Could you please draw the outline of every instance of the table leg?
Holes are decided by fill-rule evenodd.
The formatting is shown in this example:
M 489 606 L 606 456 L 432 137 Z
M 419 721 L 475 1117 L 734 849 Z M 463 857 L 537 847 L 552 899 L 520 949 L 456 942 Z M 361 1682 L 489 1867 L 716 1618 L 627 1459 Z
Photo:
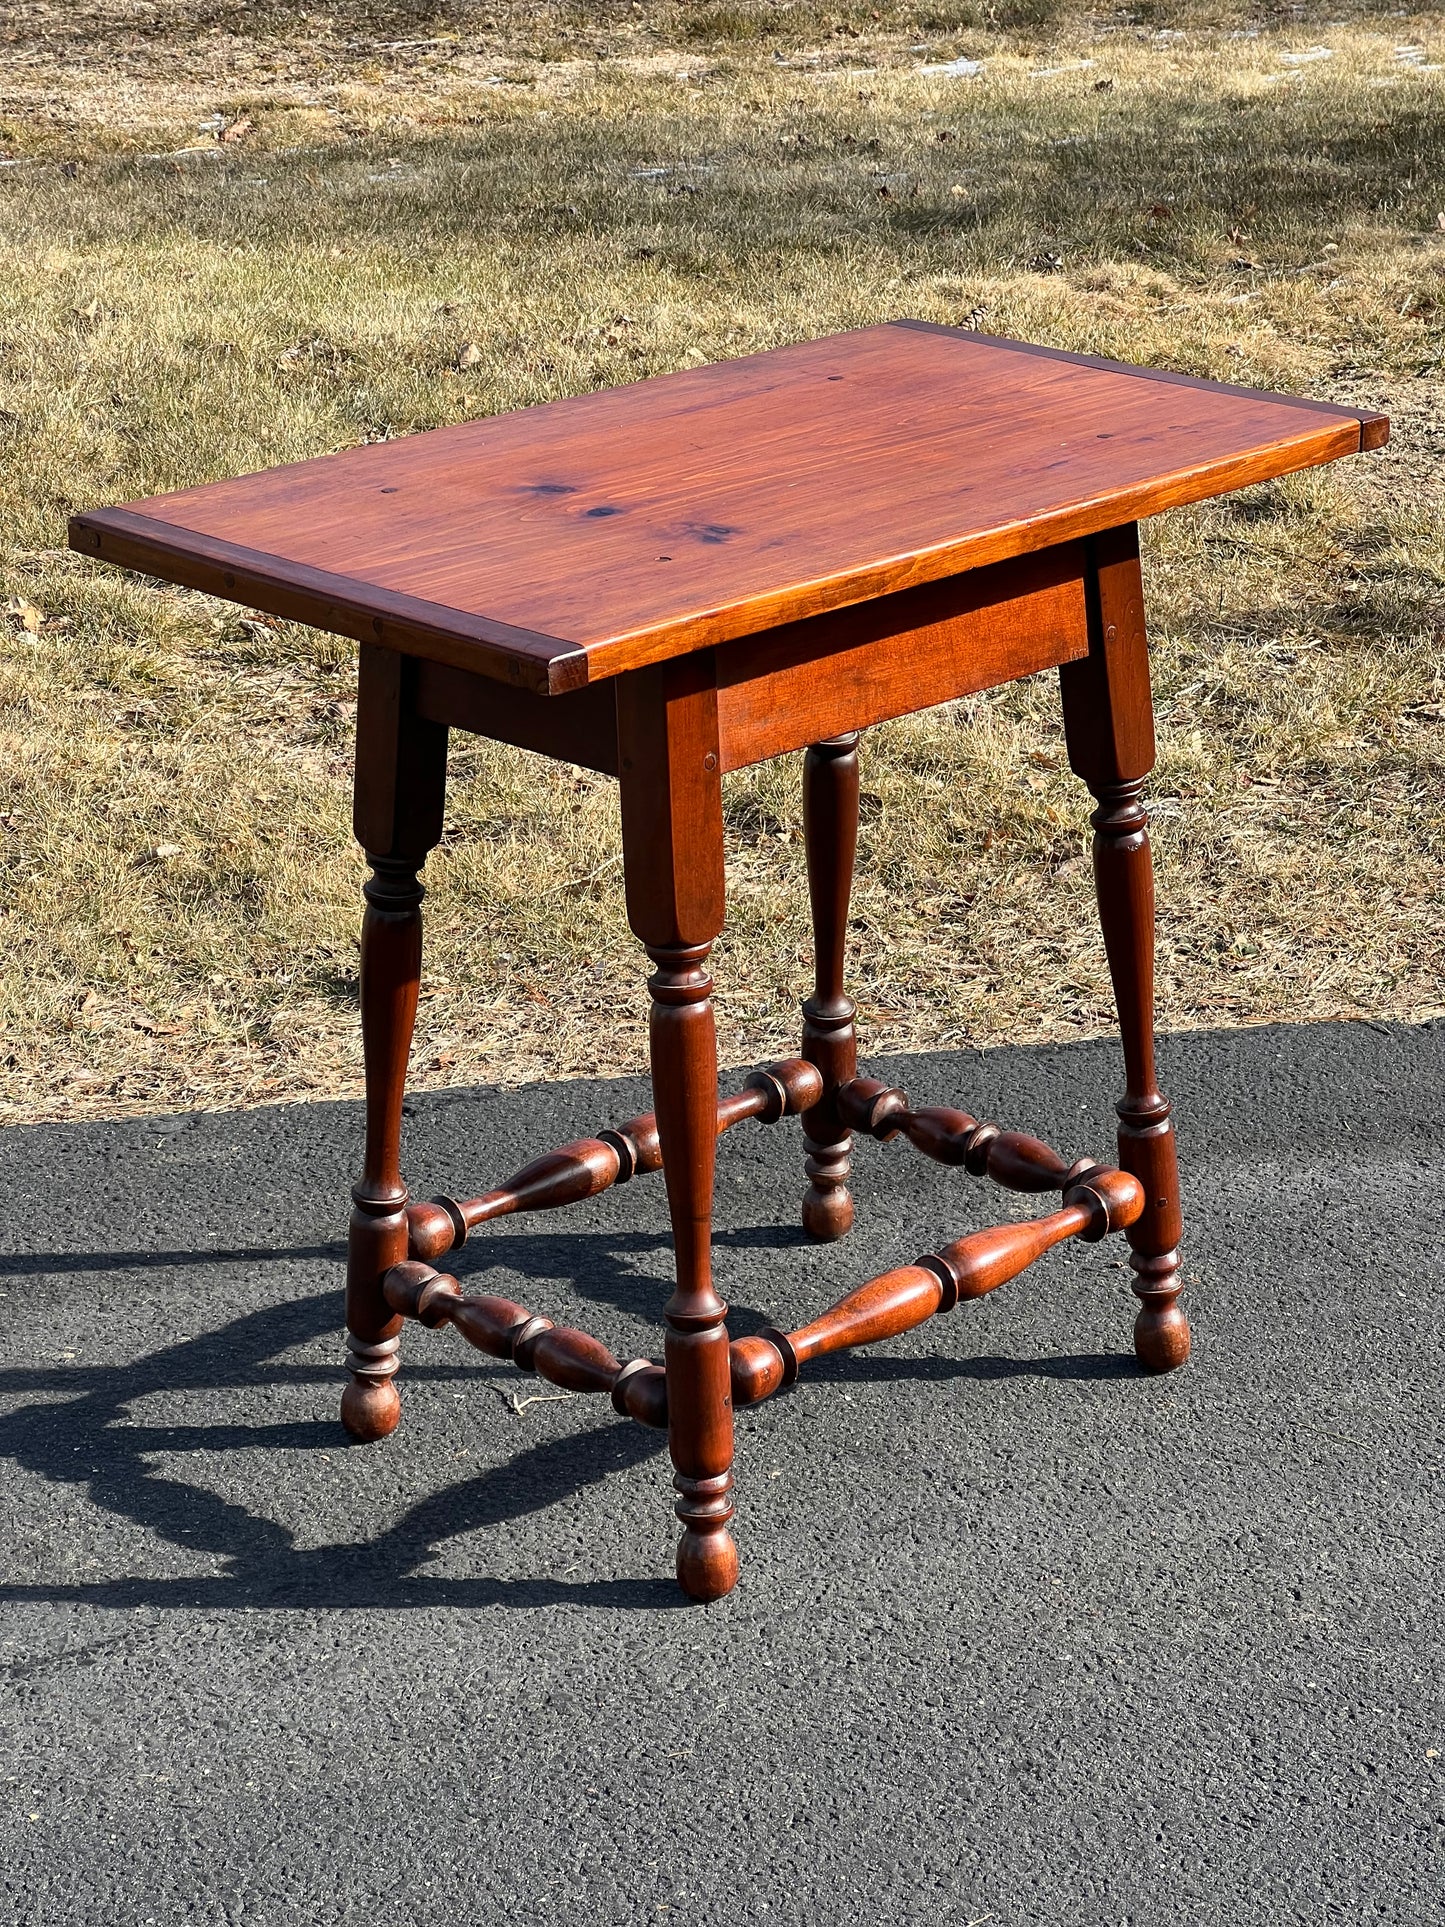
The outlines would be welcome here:
M 1186 1362 L 1191 1344 L 1189 1324 L 1179 1303 L 1182 1223 L 1176 1150 L 1170 1103 L 1158 1090 L 1154 1058 L 1154 886 L 1143 787 L 1154 760 L 1154 734 L 1136 528 L 1130 526 L 1092 539 L 1087 587 L 1090 629 L 1090 656 L 1060 669 L 1070 764 L 1095 795 L 1093 858 L 1100 919 L 1118 1009 L 1126 1075 L 1125 1095 L 1118 1103 L 1120 1165 L 1139 1179 L 1147 1194 L 1144 1212 L 1127 1232 L 1140 1307 L 1134 1330 L 1135 1353 L 1147 1368 L 1165 1372 Z
M 422 939 L 420 866 L 441 834 L 445 779 L 446 730 L 416 717 L 408 701 L 414 666 L 391 651 L 363 645 L 360 669 L 354 825 L 373 873 L 364 887 L 366 905 L 361 938 L 360 993 L 366 1098 L 366 1139 L 362 1173 L 352 1192 L 346 1303 L 350 1380 L 342 1396 L 341 1417 L 348 1431 L 359 1440 L 377 1440 L 396 1430 L 401 1403 L 394 1382 L 403 1320 L 384 1301 L 380 1283 L 387 1270 L 407 1257 L 407 1189 L 399 1171 L 402 1104 L 419 987 Z
M 739 1557 L 731 1535 L 733 1431 L 727 1308 L 713 1287 L 710 1246 L 717 1128 L 717 1061 L 708 956 L 724 917 L 722 816 L 712 655 L 706 652 L 620 678 L 616 700 L 628 921 L 652 958 L 650 1040 L 655 1109 L 674 1244 L 677 1285 L 664 1310 L 669 1439 L 682 1535 L 677 1551 L 677 1577 L 685 1592 L 702 1602 L 720 1598 L 736 1584 Z
M 851 1165 L 851 1135 L 836 1111 L 835 1090 L 856 1074 L 856 1006 L 843 990 L 846 934 L 857 839 L 859 794 L 858 736 L 856 732 L 814 744 L 805 753 L 803 789 L 804 833 L 815 952 L 815 989 L 803 1005 L 802 1055 L 820 1070 L 824 1079 L 824 1097 L 803 1116 L 808 1184 L 802 1207 L 802 1223 L 809 1236 L 824 1242 L 842 1238 L 854 1222 L 854 1205 L 847 1183 Z

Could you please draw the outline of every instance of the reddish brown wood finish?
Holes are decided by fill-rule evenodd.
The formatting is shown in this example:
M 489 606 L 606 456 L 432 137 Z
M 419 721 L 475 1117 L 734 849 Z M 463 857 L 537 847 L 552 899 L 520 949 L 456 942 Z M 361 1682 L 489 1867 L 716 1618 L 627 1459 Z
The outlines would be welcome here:
M 1077 542 L 884 597 L 733 643 L 718 651 L 719 732 L 722 763 L 726 771 L 1084 656 L 1088 648 L 1083 576 L 1083 544 Z
M 1142 788 L 1154 751 L 1135 519 L 1382 442 L 1384 418 L 916 323 L 898 323 L 74 518 L 72 547 L 362 640 L 355 825 L 371 866 L 360 967 L 367 1141 L 350 1230 L 347 1306 L 351 1371 L 342 1417 L 357 1437 L 379 1438 L 397 1425 L 396 1360 L 403 1317 L 454 1326 L 479 1349 L 668 1431 L 681 1524 L 677 1576 L 695 1599 L 715 1600 L 733 1586 L 733 1407 L 772 1396 L 813 1356 L 891 1337 L 1015 1276 L 1061 1240 L 1127 1230 L 1140 1300 L 1134 1343 L 1153 1370 L 1182 1364 L 1190 1338 L 1179 1300 L 1180 1199 L 1169 1105 L 1156 1088 L 1153 1030 L 1153 887 Z M 1059 664 L 1070 763 L 1096 796 L 1094 856 L 1100 916 L 1119 1012 L 1126 1073 L 1115 1171 L 947 1107 L 912 1108 L 903 1092 L 855 1075 L 854 1006 L 844 990 L 845 941 L 857 831 L 859 727 Z M 448 725 L 618 775 L 628 917 L 649 956 L 654 1113 L 549 1152 L 480 1198 L 410 1205 L 399 1162 L 402 1101 L 421 967 L 420 866 L 441 833 Z M 850 1131 L 907 1139 L 928 1156 L 1027 1193 L 1059 1191 L 1061 1207 L 1037 1221 L 991 1227 L 865 1283 L 807 1326 L 730 1342 L 710 1263 L 716 1137 L 741 1119 L 803 1115 L 810 1182 L 803 1219 L 815 1237 L 837 1237 L 851 1224 Z M 721 773 L 805 744 L 804 818 L 817 967 L 798 1059 L 771 1066 L 720 1102 L 707 958 L 724 920 Z M 471 1296 L 428 1264 L 491 1218 L 570 1203 L 663 1169 L 677 1259 L 663 1364 L 618 1360 L 601 1341 L 494 1296 Z
M 900 1267 L 864 1284 L 812 1322 L 788 1335 L 794 1358 L 799 1366 L 816 1356 L 890 1339 L 925 1321 L 939 1309 L 945 1287 L 936 1272 L 918 1265 Z
M 978 1121 L 968 1113 L 945 1107 L 910 1108 L 905 1092 L 874 1079 L 854 1078 L 837 1091 L 837 1107 L 844 1124 L 885 1142 L 901 1134 L 936 1162 L 967 1168 L 974 1176 L 986 1176 L 1008 1188 L 1025 1193 L 1065 1188 L 1093 1168 L 1086 1159 L 1069 1164 L 1056 1151 L 1036 1138 Z
M 804 757 L 803 802 L 804 835 L 815 955 L 813 995 L 803 1005 L 802 1055 L 821 1071 L 824 1088 L 820 1101 L 803 1115 L 809 1185 L 802 1204 L 802 1224 L 810 1236 L 821 1241 L 837 1240 L 851 1228 L 855 1209 L 847 1184 L 851 1164 L 850 1135 L 838 1114 L 836 1088 L 853 1077 L 856 1069 L 855 1005 L 844 989 L 846 936 L 857 836 L 860 785 L 856 733 L 813 744 Z
M 342 1398 L 342 1422 L 357 1439 L 374 1440 L 394 1431 L 401 1406 L 394 1382 L 401 1323 L 382 1297 L 381 1278 L 407 1252 L 407 1191 L 400 1172 L 401 1110 L 419 986 L 421 955 L 421 863 L 441 834 L 446 762 L 446 729 L 417 717 L 414 700 L 415 664 L 389 651 L 364 646 L 360 663 L 354 827 L 374 874 L 366 885 L 360 967 L 360 996 L 366 1079 L 366 1140 L 362 1173 L 353 1190 L 347 1285 L 348 1352 L 351 1378 Z
M 1041 1220 L 1000 1226 L 972 1234 L 919 1261 L 868 1281 L 809 1324 L 787 1335 L 774 1329 L 727 1345 L 731 1404 L 756 1404 L 796 1379 L 800 1366 L 811 1358 L 896 1337 L 963 1299 L 981 1297 L 1019 1274 L 1052 1247 L 1072 1236 L 1094 1241 L 1135 1221 L 1143 1207 L 1143 1190 L 1128 1173 L 1088 1165 L 1083 1181 L 1065 1189 L 1064 1208 Z M 382 1283 L 387 1306 L 432 1328 L 450 1322 L 477 1348 L 576 1392 L 610 1394 L 615 1409 L 649 1425 L 671 1427 L 671 1396 L 676 1390 L 675 1375 L 639 1358 L 623 1366 L 600 1341 L 574 1328 L 560 1327 L 505 1298 L 464 1296 L 456 1279 L 414 1260 L 394 1265 Z M 697 1496 L 679 1481 L 683 1499 L 692 1504 Z
M 472 1200 L 441 1198 L 407 1207 L 412 1259 L 433 1261 L 465 1242 L 468 1232 L 487 1222 L 522 1211 L 564 1207 L 595 1195 L 638 1174 L 662 1170 L 662 1150 L 654 1114 L 632 1119 L 596 1138 L 576 1140 L 534 1160 L 502 1184 Z M 718 1136 L 749 1117 L 768 1123 L 799 1113 L 819 1099 L 823 1080 L 815 1067 L 801 1058 L 778 1061 L 750 1074 L 743 1090 L 718 1101 L 715 1125 Z
M 634 1360 L 623 1366 L 599 1340 L 572 1327 L 560 1327 L 503 1297 L 464 1295 L 456 1279 L 417 1261 L 406 1261 L 393 1267 L 382 1282 L 386 1303 L 400 1317 L 411 1317 L 431 1328 L 450 1323 L 470 1344 L 492 1357 L 508 1360 L 574 1393 L 612 1394 L 615 1409 L 649 1425 L 666 1426 L 666 1388 L 664 1371 L 645 1360 Z
M 1013 1278 L 1059 1242 L 1087 1231 L 1095 1218 L 1090 1205 L 1080 1201 L 1039 1220 L 1011 1224 L 972 1234 L 949 1245 L 939 1254 L 940 1263 L 951 1278 L 959 1300 L 984 1296 Z
M 1136 1221 L 1145 1203 L 1140 1182 L 1127 1173 L 1088 1166 L 1083 1181 L 1065 1189 L 1063 1208 L 1040 1220 L 1003 1225 L 976 1232 L 918 1261 L 870 1280 L 808 1324 L 787 1335 L 774 1329 L 733 1344 L 733 1382 L 736 1403 L 755 1404 L 796 1379 L 800 1367 L 813 1357 L 891 1339 L 964 1300 L 984 1296 L 1020 1274 L 1054 1246 L 1073 1236 L 1095 1241 Z
M 892 325 L 1010 348 L 1019 353 L 1069 365 L 1113 373 L 1143 374 L 1156 383 L 1185 387 L 1220 396 L 1231 396 L 1254 402 L 1262 401 L 1350 418 L 1361 425 L 1361 450 L 1383 447 L 1389 439 L 1390 421 L 1377 413 L 1249 387 L 1157 368 L 1140 369 L 1131 364 L 1033 343 L 1020 342 L 934 322 L 904 319 Z
M 710 1248 L 718 1111 L 716 1044 L 707 959 L 724 917 L 721 779 L 717 746 L 716 688 L 707 653 L 624 678 L 618 685 L 618 738 L 628 917 L 656 968 L 648 983 L 652 1003 L 649 1033 L 655 1108 L 675 1251 L 676 1287 L 664 1310 L 669 1438 L 682 1534 L 677 1553 L 678 1580 L 689 1595 L 705 1602 L 723 1596 L 737 1583 L 738 1555 L 731 1535 L 733 1431 L 726 1307 L 713 1287 Z
M 767 1338 L 758 1336 L 732 1340 L 730 1346 L 730 1372 L 734 1407 L 759 1403 L 780 1389 L 785 1380 L 785 1364 L 781 1350 Z
M 467 669 L 418 658 L 416 703 L 421 716 L 612 776 L 617 775 L 616 695 L 610 684 L 591 685 L 554 698 Z
M 1171 1107 L 1156 1085 L 1153 1030 L 1154 888 L 1143 786 L 1154 759 L 1154 737 L 1136 529 L 1128 526 L 1099 536 L 1090 544 L 1090 656 L 1060 670 L 1070 766 L 1091 788 L 1099 806 L 1093 815 L 1095 880 L 1103 935 L 1119 1014 L 1127 1086 L 1119 1105 L 1119 1161 L 1145 1188 L 1145 1211 L 1128 1233 L 1141 1308 L 1135 1322 L 1135 1348 L 1141 1362 L 1154 1371 L 1172 1370 L 1188 1359 L 1191 1342 L 1188 1322 L 1179 1304 L 1182 1219 Z
M 77 549 L 276 612 L 550 693 L 1066 542 L 1154 513 L 1355 451 L 1384 434 L 1383 418 L 1322 404 L 1240 391 L 919 323 L 881 326 L 361 449 L 74 518 L 70 540 Z

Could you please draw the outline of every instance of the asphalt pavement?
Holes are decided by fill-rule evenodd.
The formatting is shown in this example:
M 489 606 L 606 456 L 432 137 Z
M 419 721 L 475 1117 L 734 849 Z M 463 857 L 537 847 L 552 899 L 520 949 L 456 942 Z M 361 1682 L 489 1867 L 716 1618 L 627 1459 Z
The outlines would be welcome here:
M 344 1213 L 360 1128 L 353 1103 L 10 1129 L 0 1135 L 4 1349 L 0 1372 L 0 1923 L 290 1926 L 295 1923 L 829 1924 L 1439 1923 L 1445 1915 L 1444 1401 L 1445 1027 L 1347 1024 L 1190 1034 L 1162 1042 L 1184 1160 L 1194 1361 L 1166 1380 L 1140 1377 L 1128 1346 L 1132 1302 L 1118 1246 L 1062 1248 L 1010 1286 L 884 1347 L 817 1364 L 794 1391 L 738 1418 L 739 1590 L 709 1610 L 684 1605 L 670 1578 L 674 1529 L 662 1439 L 470 1351 L 454 1332 L 406 1332 L 402 1430 L 382 1446 L 348 1447 L 336 1418 Z M 806 1318 L 858 1281 L 1027 1204 L 893 1145 L 860 1147 L 855 1234 L 815 1249 L 796 1231 L 801 1145 L 790 1125 L 738 1127 L 720 1150 L 717 1261 L 735 1333 Z M 488 1228 L 463 1253 L 462 1275 L 632 1353 L 655 1354 L 669 1261 L 662 1185 L 645 1178 L 584 1206 Z M 409 1104 L 408 1173 L 417 1192 L 479 1189 L 543 1147 L 646 1107 L 645 1085 L 620 1080 L 419 1096 Z M 912 1093 L 1036 1132 L 1070 1155 L 1110 1149 L 1116 1052 L 1103 1044 L 892 1059 L 871 1066 Z

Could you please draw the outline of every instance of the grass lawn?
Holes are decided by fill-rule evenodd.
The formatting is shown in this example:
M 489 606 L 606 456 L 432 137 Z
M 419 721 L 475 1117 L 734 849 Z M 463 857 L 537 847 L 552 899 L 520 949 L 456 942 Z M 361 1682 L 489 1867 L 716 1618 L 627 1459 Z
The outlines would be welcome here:
M 1272 14 L 1164 5 L 1101 15 L 1052 5 L 316 7 L 32 1 L 0 24 L 0 832 L 0 1113 L 31 1118 L 254 1102 L 360 1088 L 354 993 L 362 865 L 349 833 L 352 645 L 87 563 L 63 549 L 67 513 L 893 316 L 918 316 L 1388 410 L 1396 431 L 1386 451 L 1150 523 L 1145 538 L 1162 756 L 1150 789 L 1160 881 L 1160 1027 L 1330 1016 L 1419 1016 L 1441 1009 L 1445 728 L 1445 28 L 1439 16 L 1335 5 Z M 1092 1035 L 1113 1021 L 1086 856 L 1088 797 L 1067 770 L 1051 676 L 868 733 L 853 955 L 865 1049 Z M 612 1070 L 643 1062 L 644 964 L 622 916 L 616 792 L 608 780 L 458 737 L 447 838 L 432 860 L 416 1081 L 433 1085 Z M 791 1049 L 808 959 L 797 758 L 728 779 L 731 923 L 716 960 L 721 1050 L 733 1062 Z

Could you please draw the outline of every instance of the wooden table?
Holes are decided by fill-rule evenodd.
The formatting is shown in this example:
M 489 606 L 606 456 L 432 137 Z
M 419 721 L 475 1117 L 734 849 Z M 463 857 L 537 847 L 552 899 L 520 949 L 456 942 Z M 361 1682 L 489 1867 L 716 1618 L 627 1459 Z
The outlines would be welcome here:
M 733 1407 L 772 1396 L 820 1353 L 883 1340 L 1008 1280 L 1061 1240 L 1125 1232 L 1140 1300 L 1134 1346 L 1153 1371 L 1183 1364 L 1191 1341 L 1179 1297 L 1181 1214 L 1172 1122 L 1153 1070 L 1153 880 L 1142 791 L 1155 748 L 1136 527 L 1138 518 L 1381 444 L 1389 426 L 1379 415 L 1148 371 L 920 322 L 898 322 L 76 517 L 69 538 L 77 550 L 361 641 L 354 827 L 369 861 L 360 976 L 368 1128 L 351 1223 L 346 1312 L 351 1372 L 341 1416 L 357 1439 L 379 1440 L 398 1425 L 397 1359 L 404 1318 L 454 1326 L 480 1349 L 575 1390 L 608 1393 L 618 1412 L 668 1430 L 681 1525 L 677 1577 L 694 1599 L 717 1599 L 736 1583 L 731 1482 Z M 914 1108 L 902 1092 L 855 1074 L 854 1006 L 844 990 L 845 935 L 857 830 L 859 729 L 1057 665 L 1071 767 L 1094 794 L 1094 872 L 1125 1057 L 1116 1170 L 947 1108 Z M 649 955 L 654 1112 L 549 1153 L 479 1198 L 412 1203 L 399 1166 L 402 1105 L 421 966 L 420 866 L 442 833 L 448 728 L 475 732 L 615 775 L 620 788 L 628 921 Z M 847 1233 L 851 1132 L 906 1138 L 926 1155 L 1025 1192 L 1060 1192 L 1052 1213 L 965 1237 L 867 1283 L 802 1329 L 730 1341 L 709 1258 L 716 1136 L 743 1120 L 801 1116 L 806 1151 L 803 1225 L 817 1239 Z M 723 774 L 799 748 L 816 964 L 798 1056 L 769 1065 L 719 1100 L 708 953 L 724 922 Z M 574 1202 L 662 1169 L 675 1241 L 676 1287 L 665 1307 L 664 1363 L 618 1361 L 601 1342 L 498 1297 L 470 1296 L 434 1263 L 491 1218 Z

